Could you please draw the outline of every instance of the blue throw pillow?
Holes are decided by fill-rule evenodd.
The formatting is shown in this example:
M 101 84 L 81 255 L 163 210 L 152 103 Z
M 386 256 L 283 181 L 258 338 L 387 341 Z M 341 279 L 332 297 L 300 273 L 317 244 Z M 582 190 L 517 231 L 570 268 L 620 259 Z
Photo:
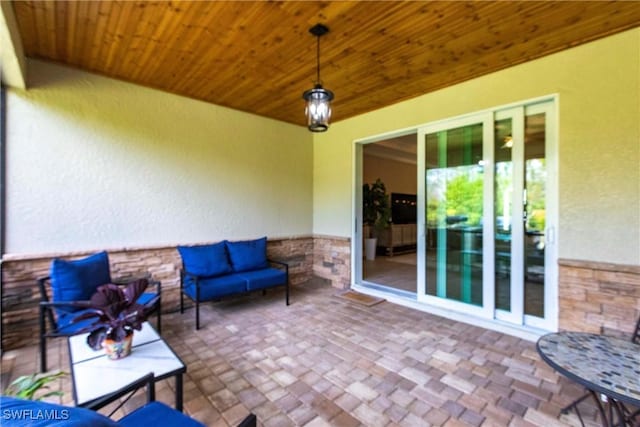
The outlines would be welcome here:
M 59 259 L 54 259 L 52 263 L 50 276 L 54 302 L 89 300 L 96 290 L 98 286 L 111 282 L 109 263 L 107 252 L 104 251 L 85 258 L 71 261 Z
M 187 272 L 195 275 L 208 277 L 217 276 L 228 273 L 232 271 L 229 263 L 227 254 L 225 250 L 225 241 L 214 244 L 191 246 L 178 246 L 178 250 L 182 259 L 183 265 Z
M 259 239 L 246 241 L 226 242 L 226 245 L 233 268 L 235 272 L 247 271 L 260 269 L 268 267 L 266 248 L 267 238 L 264 237 Z

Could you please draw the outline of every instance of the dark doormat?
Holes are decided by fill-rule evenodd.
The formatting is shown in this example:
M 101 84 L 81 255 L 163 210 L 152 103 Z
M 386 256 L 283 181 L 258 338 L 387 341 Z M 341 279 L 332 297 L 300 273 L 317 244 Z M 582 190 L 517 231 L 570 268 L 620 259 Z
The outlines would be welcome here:
M 385 301 L 385 299 L 371 296 L 364 294 L 351 290 L 345 290 L 347 291 L 342 291 L 334 295 L 334 296 L 345 299 L 349 301 L 353 302 L 370 307 Z

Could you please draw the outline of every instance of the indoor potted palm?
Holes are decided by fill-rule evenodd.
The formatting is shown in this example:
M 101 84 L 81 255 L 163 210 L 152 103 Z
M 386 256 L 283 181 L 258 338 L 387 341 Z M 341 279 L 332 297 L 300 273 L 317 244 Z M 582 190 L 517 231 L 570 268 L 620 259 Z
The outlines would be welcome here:
M 389 200 L 384 183 L 379 178 L 372 184 L 365 183 L 363 186 L 363 224 L 368 226 L 368 234 L 365 235 L 365 255 L 368 260 L 374 260 L 375 256 L 378 236 L 389 226 L 389 222 L 391 218 L 391 210 Z
M 99 285 L 96 292 L 89 301 L 79 303 L 78 307 L 88 308 L 74 318 L 74 322 L 93 320 L 86 326 L 81 328 L 78 333 L 90 332 L 87 339 L 88 345 L 95 350 L 103 348 L 110 359 L 120 359 L 130 354 L 133 335 L 133 330 L 141 330 L 142 324 L 153 310 L 159 295 L 144 304 L 138 304 L 138 300 L 148 285 L 148 279 L 140 279 L 123 286 L 112 284 Z

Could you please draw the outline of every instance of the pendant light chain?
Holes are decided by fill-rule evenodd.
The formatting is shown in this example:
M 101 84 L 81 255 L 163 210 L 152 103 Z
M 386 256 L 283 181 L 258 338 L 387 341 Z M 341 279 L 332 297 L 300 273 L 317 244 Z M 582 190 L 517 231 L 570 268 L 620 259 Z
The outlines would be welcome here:
M 321 84 L 320 79 L 320 36 L 316 36 L 317 42 L 317 75 L 316 84 Z

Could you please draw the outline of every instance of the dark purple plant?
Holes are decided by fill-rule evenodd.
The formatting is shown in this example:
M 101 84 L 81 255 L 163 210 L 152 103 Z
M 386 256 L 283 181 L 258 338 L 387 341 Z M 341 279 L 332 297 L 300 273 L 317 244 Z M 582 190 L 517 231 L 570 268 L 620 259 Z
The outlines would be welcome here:
M 94 318 L 92 323 L 80 329 L 78 333 L 90 332 L 87 341 L 88 345 L 95 350 L 100 349 L 105 338 L 111 339 L 115 341 L 121 341 L 135 330 L 140 330 L 143 323 L 147 318 L 159 297 L 157 296 L 143 305 L 136 302 L 148 285 L 148 279 L 141 279 L 130 283 L 124 287 L 113 284 L 100 285 L 89 301 L 83 302 L 78 306 L 90 308 L 73 319 L 73 323 Z

